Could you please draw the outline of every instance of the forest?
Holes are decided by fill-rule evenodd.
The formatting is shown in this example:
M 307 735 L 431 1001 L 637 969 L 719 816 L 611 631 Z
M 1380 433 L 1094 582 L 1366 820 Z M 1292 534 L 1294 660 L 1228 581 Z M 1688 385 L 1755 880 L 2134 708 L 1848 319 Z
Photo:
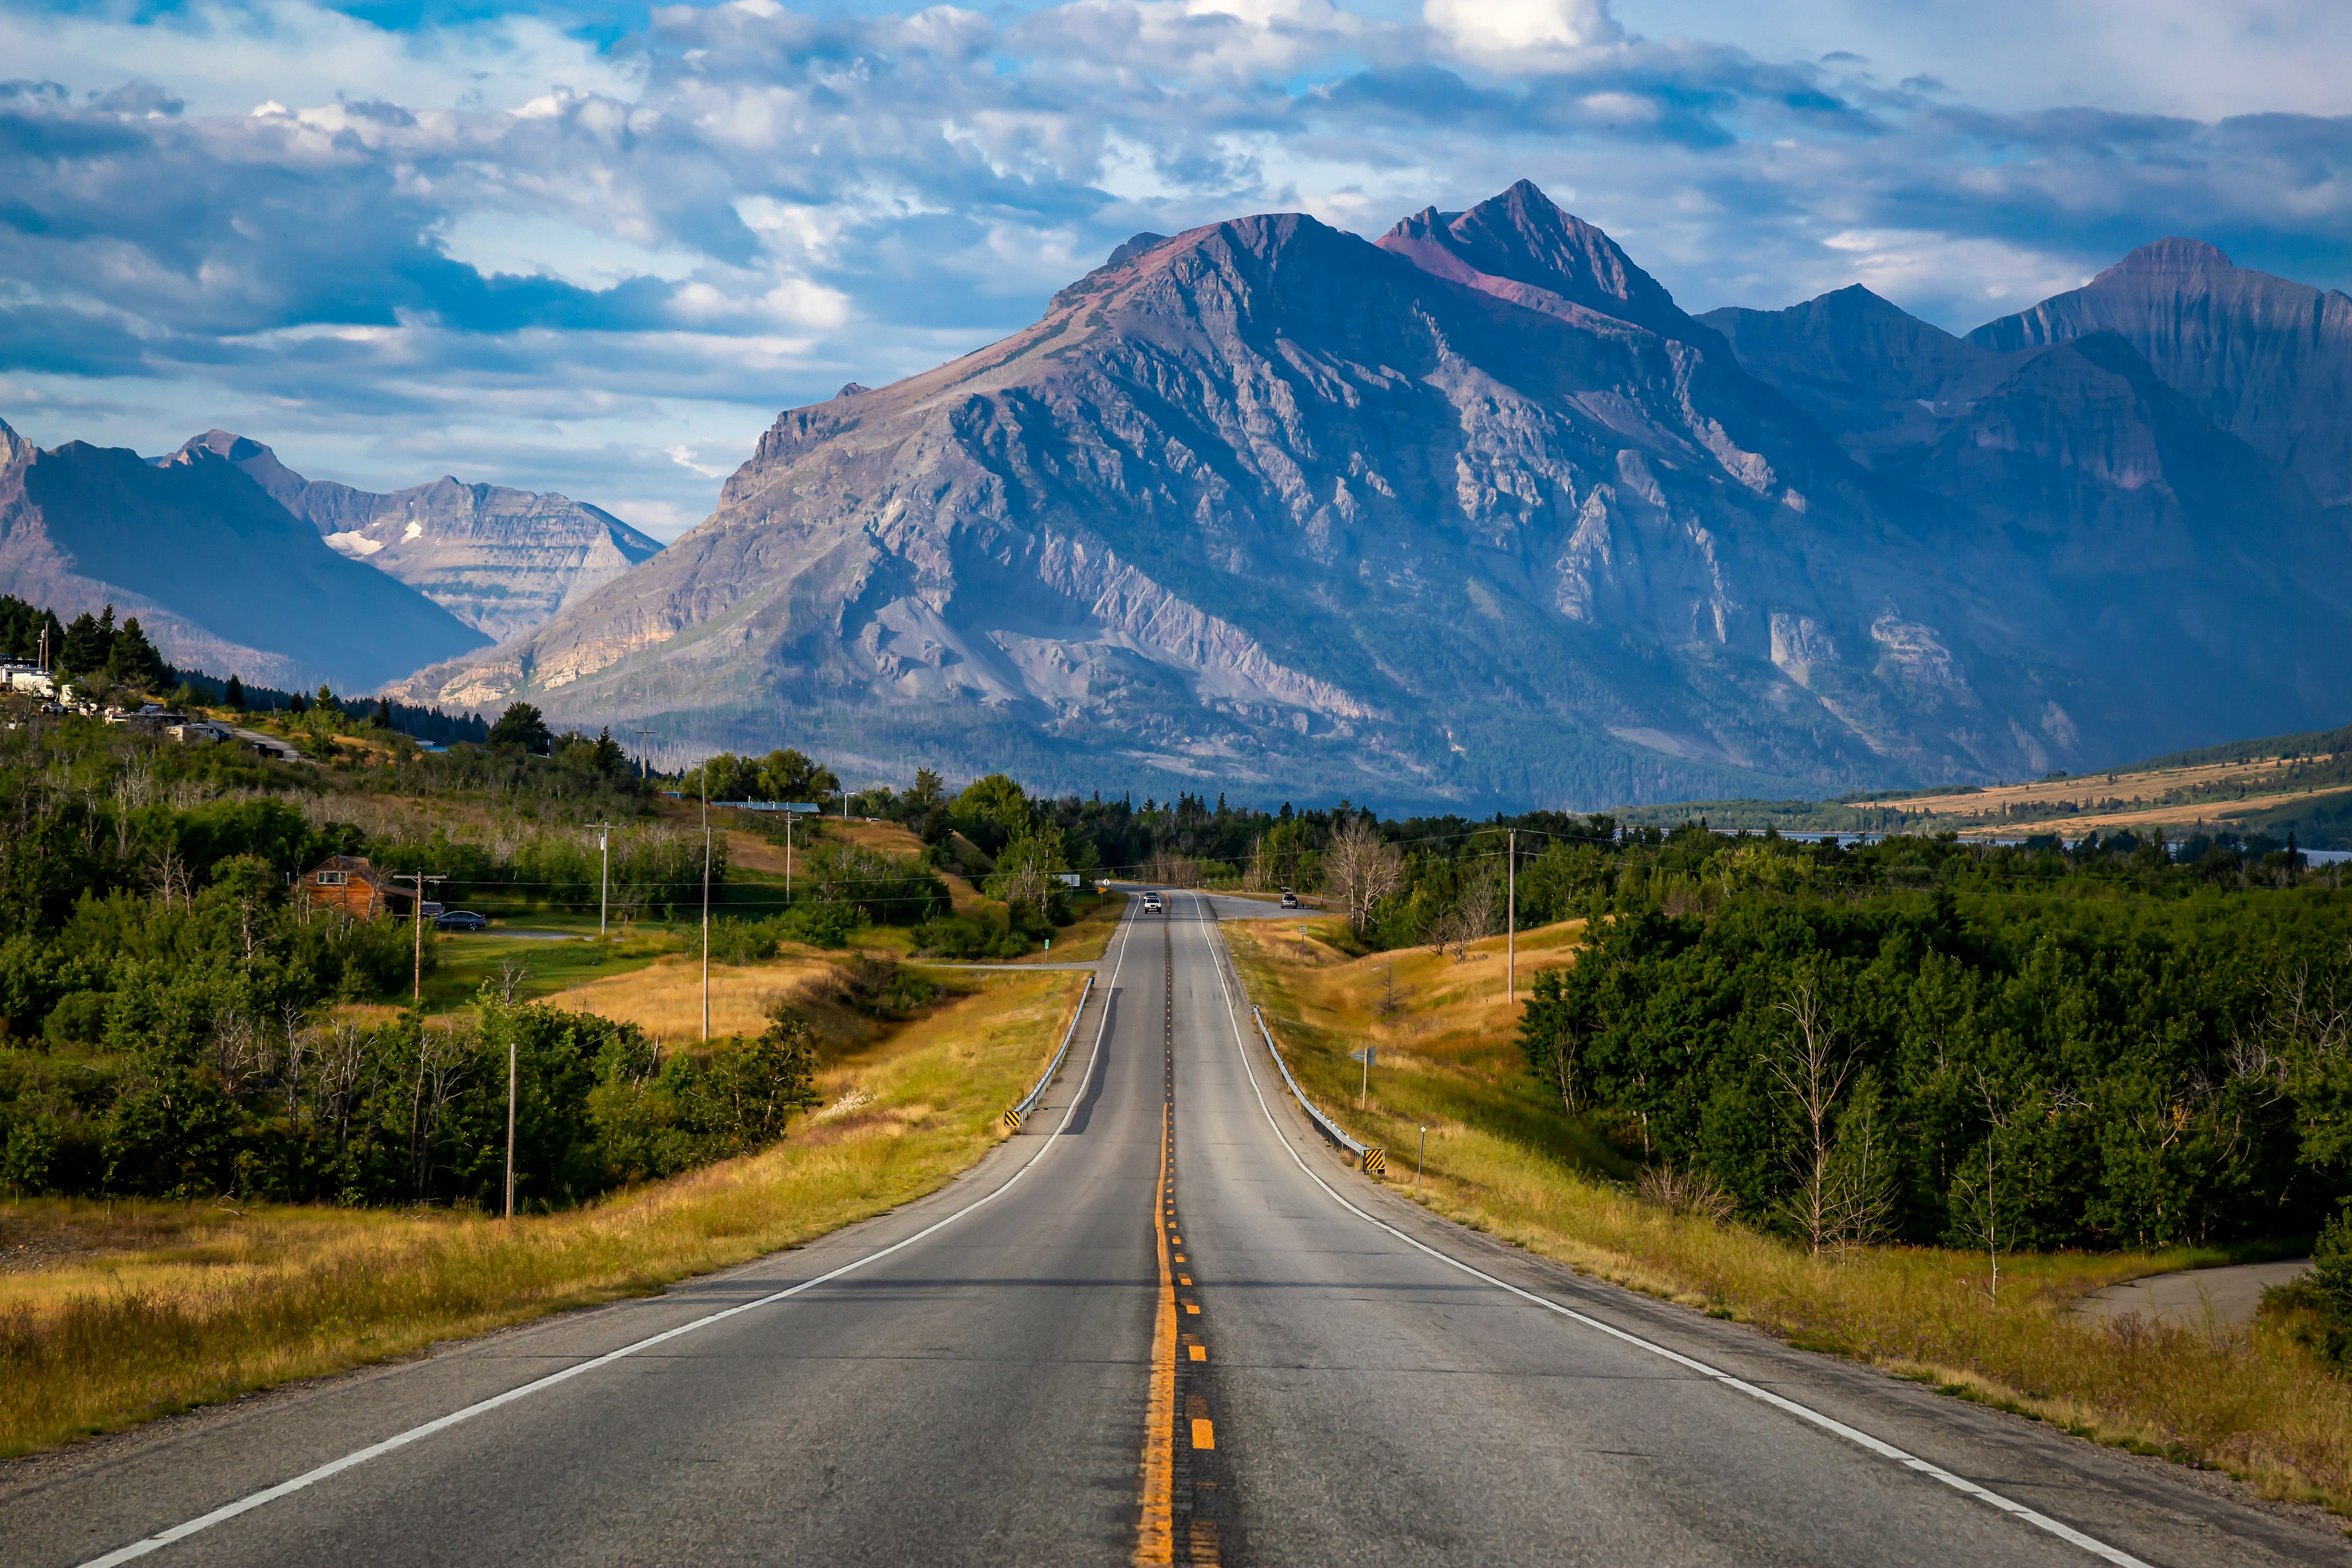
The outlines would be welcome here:
M 1383 820 L 1352 806 L 1251 808 L 1212 798 L 1036 797 L 995 773 L 950 792 L 937 773 L 838 795 L 848 814 L 905 824 L 925 846 L 911 858 L 839 841 L 800 845 L 794 896 L 730 874 L 722 835 L 709 845 L 663 797 L 815 801 L 840 788 L 830 770 L 790 748 L 662 777 L 605 735 L 555 734 L 524 704 L 442 751 L 417 747 L 379 704 L 237 692 L 315 761 L 283 765 L 238 748 L 166 746 L 86 719 L 39 717 L 20 699 L 0 751 L 0 1185 L 28 1191 L 260 1194 L 352 1202 L 488 1202 L 484 1121 L 502 1100 L 507 1043 L 530 1064 L 520 1178 L 526 1202 L 562 1203 L 715 1156 L 782 1124 L 807 1044 L 790 1016 L 726 1051 L 664 1054 L 627 1026 L 485 994 L 458 1028 L 407 1013 L 356 1024 L 349 1004 L 404 1004 L 417 955 L 404 926 L 350 921 L 288 896 L 290 878 L 333 852 L 446 877 L 442 895 L 658 919 L 698 900 L 708 852 L 721 959 L 756 960 L 787 941 L 837 948 L 869 923 L 911 927 L 914 951 L 952 957 L 1016 956 L 1072 919 L 1072 877 L 1300 889 L 1342 918 L 1334 940 L 1360 953 L 1415 945 L 1459 953 L 1505 929 L 1586 917 L 1594 934 L 1580 963 L 1538 975 L 1520 1040 L 1530 1070 L 1560 1107 L 1707 1202 L 1828 1247 L 1898 1238 L 2033 1247 L 2307 1236 L 2352 1190 L 2345 1007 L 2352 1005 L 2352 912 L 2337 870 L 2261 837 L 2033 839 L 2003 847 L 1912 837 L 1844 845 L 1550 813 Z M 1001 903 L 995 919 L 953 913 L 941 870 L 955 868 Z M 903 979 L 874 987 L 885 1010 L 913 995 Z M 4 605 L 15 637 L 36 620 Z

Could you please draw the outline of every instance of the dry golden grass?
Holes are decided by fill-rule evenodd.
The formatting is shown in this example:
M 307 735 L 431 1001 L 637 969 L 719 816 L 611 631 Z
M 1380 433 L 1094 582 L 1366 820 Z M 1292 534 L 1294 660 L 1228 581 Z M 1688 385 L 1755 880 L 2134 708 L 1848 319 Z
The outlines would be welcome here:
M 835 816 L 823 822 L 823 830 L 826 837 L 899 856 L 911 857 L 919 854 L 924 847 L 919 836 L 900 824 L 856 818 L 845 820 Z
M 2259 788 L 2268 775 L 2315 758 L 2261 758 L 2251 761 L 2104 773 L 2095 773 L 1975 790 L 1873 802 L 1887 808 L 1930 814 L 1976 815 L 2011 805 L 2043 804 L 2081 798 L 2088 788 L 2100 794 L 2146 796 L 2182 788 L 2210 789 L 2242 784 Z
M 1391 1183 L 1411 1186 L 1419 1128 L 1428 1127 L 1427 1171 L 1416 1195 L 1435 1211 L 1601 1278 L 1764 1328 L 1805 1346 L 1856 1358 L 2102 1440 L 2228 1468 L 2269 1495 L 2352 1506 L 2352 1390 L 2276 1328 L 2195 1330 L 2074 1318 L 2066 1308 L 2084 1293 L 2126 1279 L 2225 1260 L 2209 1250 L 2004 1256 L 1996 1302 L 1983 1256 L 1929 1247 L 1873 1247 L 1845 1260 L 1814 1257 L 1772 1236 L 1664 1214 L 1612 1178 L 1631 1173 L 1623 1157 L 1569 1121 L 1522 1064 L 1493 959 L 1460 963 L 1418 952 L 1351 959 L 1310 933 L 1303 953 L 1284 931 L 1248 921 L 1225 927 L 1238 963 L 1305 1089 L 1354 1134 L 1389 1146 Z M 1557 963 L 1580 935 L 1580 921 L 1519 934 L 1522 988 L 1530 976 L 1529 953 Z M 1345 1056 L 1369 1037 L 1380 1046 L 1369 1109 L 1357 1109 L 1360 1067 Z M 1391 1019 L 1376 1012 L 1391 963 L 1407 1006 Z
M 2030 826 L 2035 833 L 2053 833 L 2063 837 L 2118 827 L 2143 828 L 2160 826 L 2188 830 L 2202 825 L 2225 825 L 2278 806 L 2352 793 L 2351 785 L 2250 795 L 2241 799 L 2220 800 L 2166 806 L 2086 812 L 2066 816 L 2034 820 Z M 1964 839 L 2014 835 L 2018 826 L 1988 825 L 1957 830 Z
M 698 954 L 665 956 L 645 969 L 602 978 L 554 994 L 546 1000 L 559 1009 L 593 1013 L 614 1020 L 635 1024 L 657 1039 L 669 1042 L 698 1040 L 702 1027 L 702 962 Z M 771 962 L 740 965 L 710 964 L 710 1028 L 713 1038 L 737 1034 L 756 1035 L 765 1027 L 767 1008 L 777 1000 L 788 1000 L 834 967 L 827 960 L 812 956 L 795 956 Z
M 557 1310 L 656 1289 L 670 1281 L 796 1244 L 934 1189 L 1003 1137 L 999 1119 L 1053 1049 L 1083 977 L 1052 973 L 986 978 L 955 1004 L 828 1068 L 820 1079 L 828 1101 L 772 1150 L 616 1196 L 576 1212 L 506 1223 L 440 1210 L 403 1212 L 200 1205 L 130 1205 L 37 1199 L 0 1205 L 0 1257 L 35 1260 L 0 1274 L 0 1456 L 23 1452 L 262 1386 L 411 1353 L 438 1340 L 478 1333 Z

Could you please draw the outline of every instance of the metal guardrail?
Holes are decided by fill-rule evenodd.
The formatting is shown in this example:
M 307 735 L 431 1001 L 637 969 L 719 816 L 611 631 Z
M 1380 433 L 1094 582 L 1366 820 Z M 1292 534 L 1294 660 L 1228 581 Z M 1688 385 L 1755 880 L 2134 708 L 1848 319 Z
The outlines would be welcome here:
M 1297 1083 L 1280 1052 L 1273 1041 L 1258 1007 L 1252 1005 L 1253 1016 L 1286 1084 L 1309 1117 L 1328 1139 L 1360 1161 L 1371 1147 L 1353 1139 L 1311 1102 Z
M 1088 973 L 1080 998 L 1057 1052 L 1028 1095 L 1019 1103 L 1006 1111 L 1004 1119 L 1008 1126 L 1017 1131 L 1027 1115 L 1043 1097 L 1063 1065 L 1096 981 L 1096 974 Z

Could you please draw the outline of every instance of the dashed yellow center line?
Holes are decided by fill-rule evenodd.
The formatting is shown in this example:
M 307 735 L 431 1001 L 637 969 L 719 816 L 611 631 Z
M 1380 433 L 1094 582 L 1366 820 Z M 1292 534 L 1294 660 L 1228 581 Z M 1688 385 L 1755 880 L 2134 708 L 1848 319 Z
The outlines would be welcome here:
M 1190 1359 L 1195 1362 L 1205 1362 L 1207 1358 L 1207 1352 L 1203 1345 L 1194 1344 L 1189 1347 Z
M 1172 1492 L 1175 1352 L 1178 1342 L 1176 1303 L 1165 1213 L 1169 1176 L 1171 1108 L 1164 1109 L 1159 1179 L 1160 1207 L 1154 1213 L 1159 1283 L 1147 1405 L 1147 1425 L 1142 1455 L 1142 1505 L 1134 1563 L 1155 1567 L 1173 1562 Z
M 1179 1285 L 1189 1288 L 1192 1285 L 1192 1279 L 1188 1276 L 1179 1275 L 1177 1281 Z
M 1192 1447 L 1197 1450 L 1213 1449 L 1215 1445 L 1212 1420 L 1204 1417 L 1195 1417 L 1191 1421 L 1192 1434 Z
M 1198 1315 L 1200 1309 L 1197 1303 L 1188 1301 L 1183 1304 L 1185 1312 L 1190 1315 Z

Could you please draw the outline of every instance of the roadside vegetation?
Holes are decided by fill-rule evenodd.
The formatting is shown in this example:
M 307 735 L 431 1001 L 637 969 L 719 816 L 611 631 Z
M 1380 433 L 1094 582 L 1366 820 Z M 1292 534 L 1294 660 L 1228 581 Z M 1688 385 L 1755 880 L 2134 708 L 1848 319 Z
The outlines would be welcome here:
M 1295 927 L 1236 921 L 1227 932 L 1246 983 L 1308 1094 L 1351 1131 L 1389 1149 L 1388 1180 L 1443 1214 L 1601 1278 L 1763 1328 L 1804 1347 L 1845 1355 L 2107 1442 L 2238 1473 L 2267 1495 L 2352 1506 L 2352 1394 L 2324 1351 L 2332 1309 L 2315 1291 L 2249 1327 L 2179 1328 L 2074 1317 L 2067 1308 L 2086 1292 L 2128 1278 L 2273 1255 L 2259 1239 L 2228 1245 L 2215 1224 L 2205 1240 L 2109 1238 L 2106 1249 L 2032 1249 L 2030 1233 L 1990 1248 L 1976 1236 L 1940 1245 L 1843 1237 L 1814 1247 L 1805 1205 L 1754 1197 L 1712 1168 L 1701 1149 L 1642 1144 L 1638 1120 L 1596 1115 L 1599 1084 L 1585 1089 L 1584 1112 L 1570 1114 L 1544 1043 L 1545 1012 L 1528 1006 L 1531 972 L 1572 972 L 1593 960 L 1582 920 L 1520 931 L 1520 1005 L 1505 1005 L 1503 941 L 1368 954 L 1343 920 L 1319 916 Z M 1780 1153 L 1811 1154 L 1810 1120 L 1785 1097 L 1773 1128 Z M 1761 1048 L 1789 1050 L 1798 1022 L 1764 1001 L 1753 1010 Z M 1364 1068 L 1347 1055 L 1369 1041 L 1377 1047 L 1367 1105 L 1358 1106 Z M 1778 1165 L 1780 1193 L 1802 1192 L 1809 1158 Z M 1416 1184 L 1416 1160 L 1424 1126 L 1428 1162 Z M 1691 1037 L 1704 1040 L 1703 1008 L 1695 1007 Z
M 0 1455 L 22 1452 L 271 1384 L 412 1353 L 434 1343 L 576 1306 L 655 1290 L 673 1280 L 798 1244 L 933 1190 L 1003 1137 L 1000 1116 L 1049 1055 L 1077 992 L 1078 976 L 1044 973 L 966 980 L 944 1005 L 811 1070 L 804 1097 L 818 1108 L 793 1117 L 782 1141 L 668 1180 L 632 1185 L 581 1205 L 502 1223 L 471 1203 L 402 1208 L 42 1198 L 0 1203 Z

